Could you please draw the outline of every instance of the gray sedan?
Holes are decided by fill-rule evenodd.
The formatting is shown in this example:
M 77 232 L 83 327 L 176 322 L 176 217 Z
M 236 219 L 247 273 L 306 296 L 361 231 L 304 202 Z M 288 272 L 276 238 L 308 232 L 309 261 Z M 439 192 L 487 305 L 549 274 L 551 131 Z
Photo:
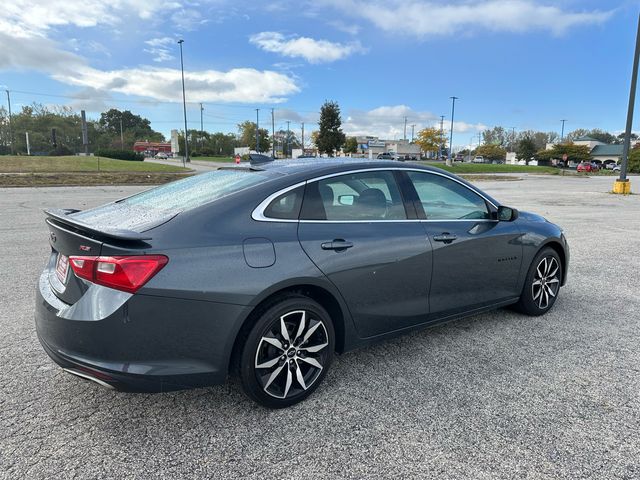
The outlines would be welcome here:
M 460 178 L 439 169 L 394 162 L 314 159 L 225 168 L 174 182 L 89 210 L 47 210 L 51 254 L 36 287 L 36 331 L 47 354 L 67 372 L 107 387 L 132 391 L 163 391 L 223 383 L 229 374 L 239 375 L 244 390 L 255 402 L 278 409 L 302 401 L 320 385 L 336 352 L 341 353 L 416 329 L 509 305 L 528 315 L 542 315 L 552 307 L 567 276 L 569 249 L 561 229 L 537 215 L 509 208 Z

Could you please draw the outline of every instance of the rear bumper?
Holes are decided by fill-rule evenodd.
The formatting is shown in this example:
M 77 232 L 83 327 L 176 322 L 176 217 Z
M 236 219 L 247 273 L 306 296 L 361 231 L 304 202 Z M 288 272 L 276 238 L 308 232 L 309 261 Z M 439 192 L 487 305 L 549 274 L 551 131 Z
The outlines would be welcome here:
M 108 288 L 95 286 L 103 291 L 93 294 L 92 303 L 97 306 L 93 311 L 64 304 L 54 297 L 46 277 L 39 282 L 36 294 L 35 320 L 38 337 L 45 351 L 57 364 L 75 374 L 126 391 L 160 392 L 219 384 L 225 381 L 233 343 L 246 307 L 235 305 L 136 294 L 126 297 Z M 99 306 L 110 303 L 104 299 L 114 294 L 118 299 L 111 302 L 111 310 L 102 318 Z

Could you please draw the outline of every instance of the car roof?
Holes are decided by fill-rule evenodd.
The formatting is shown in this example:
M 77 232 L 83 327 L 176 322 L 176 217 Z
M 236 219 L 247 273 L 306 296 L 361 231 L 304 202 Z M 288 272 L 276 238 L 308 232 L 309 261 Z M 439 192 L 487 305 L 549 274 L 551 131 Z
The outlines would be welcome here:
M 275 161 L 258 165 L 257 168 L 262 170 L 275 172 L 287 175 L 301 173 L 311 174 L 322 173 L 327 170 L 339 172 L 344 169 L 388 168 L 398 168 L 411 164 L 400 164 L 395 161 L 388 161 L 376 159 L 351 158 L 347 157 L 313 157 L 315 158 L 292 159 L 275 160 Z M 422 165 L 414 164 L 410 166 L 428 170 L 440 170 Z

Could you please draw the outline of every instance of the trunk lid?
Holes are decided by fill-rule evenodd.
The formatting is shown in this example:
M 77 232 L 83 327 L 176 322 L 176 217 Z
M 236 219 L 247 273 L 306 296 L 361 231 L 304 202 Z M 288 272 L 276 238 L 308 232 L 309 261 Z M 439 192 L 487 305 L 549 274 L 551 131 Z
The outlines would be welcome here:
M 150 235 L 110 225 L 100 226 L 88 223 L 74 217 L 76 210 L 58 210 L 45 210 L 47 217 L 46 221 L 49 231 L 49 241 L 51 248 L 51 253 L 47 267 L 47 273 L 50 285 L 54 294 L 67 304 L 73 304 L 81 298 L 88 288 L 87 282 L 76 277 L 72 270 L 68 260 L 69 256 L 100 256 L 105 243 L 114 246 L 128 248 L 149 246 L 143 241 L 150 239 Z

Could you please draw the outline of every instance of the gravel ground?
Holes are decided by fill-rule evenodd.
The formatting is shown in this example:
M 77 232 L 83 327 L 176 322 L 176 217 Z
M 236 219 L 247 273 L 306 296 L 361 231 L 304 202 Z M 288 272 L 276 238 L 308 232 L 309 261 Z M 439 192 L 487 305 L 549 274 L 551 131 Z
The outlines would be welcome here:
M 47 234 L 41 209 L 47 206 L 86 208 L 135 192 L 141 187 L 105 187 L 0 189 L 0 361 L 0 477 L 9 479 L 74 478 L 393 478 L 640 478 L 640 296 L 640 196 L 621 197 L 608 194 L 613 182 L 611 178 L 526 177 L 520 181 L 481 182 L 481 187 L 505 203 L 543 214 L 564 227 L 573 253 L 569 280 L 553 310 L 542 318 L 528 318 L 503 309 L 406 336 L 338 357 L 321 388 L 306 402 L 284 411 L 268 411 L 245 399 L 236 383 L 206 389 L 160 394 L 129 394 L 114 392 L 65 374 L 49 360 L 36 339 L 33 321 L 34 286 L 48 253 Z M 637 190 L 640 177 L 631 181 Z

